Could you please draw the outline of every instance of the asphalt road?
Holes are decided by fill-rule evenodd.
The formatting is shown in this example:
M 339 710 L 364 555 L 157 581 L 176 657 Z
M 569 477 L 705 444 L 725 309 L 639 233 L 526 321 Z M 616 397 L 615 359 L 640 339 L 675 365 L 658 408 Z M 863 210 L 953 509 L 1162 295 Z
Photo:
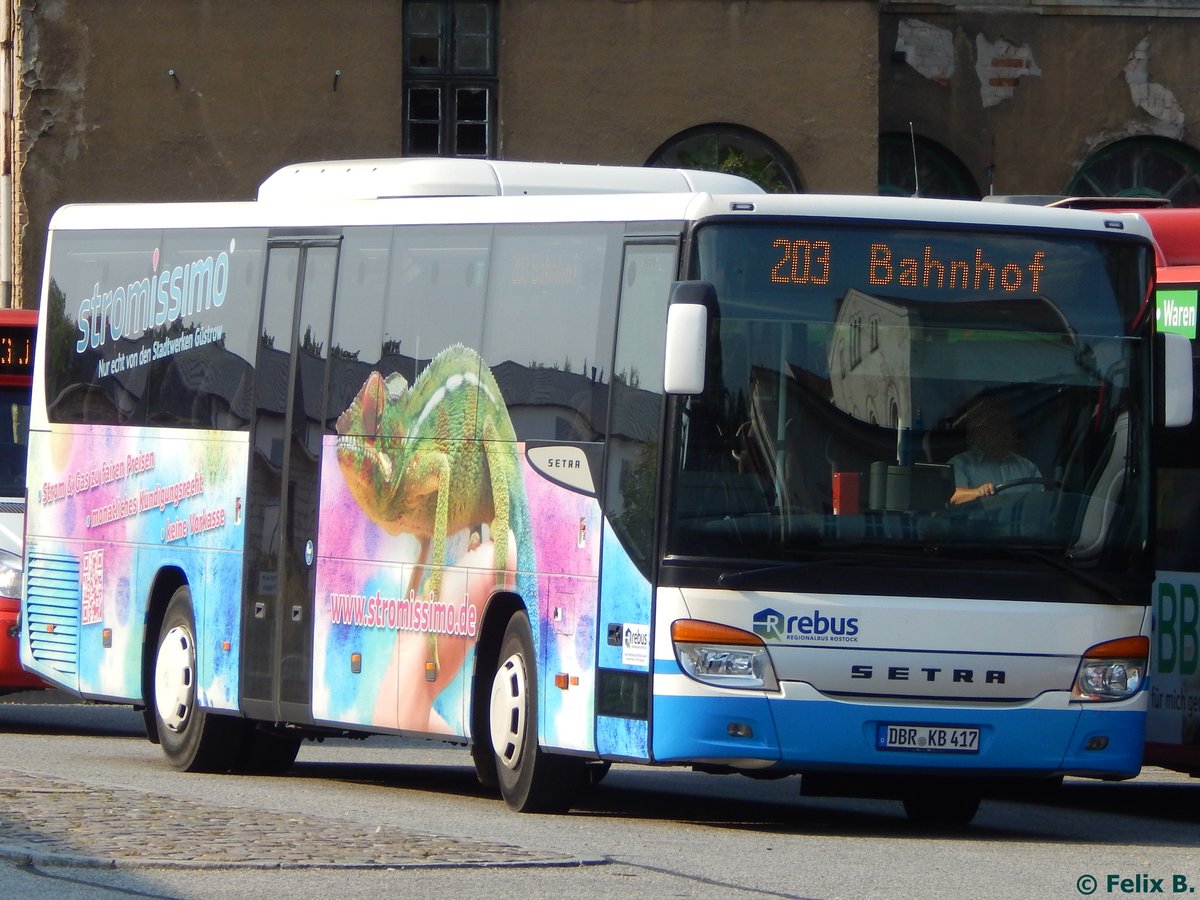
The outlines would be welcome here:
M 390 738 L 305 744 L 293 773 L 276 779 L 175 773 L 141 734 L 139 715 L 127 708 L 43 703 L 13 704 L 0 697 L 0 897 L 382 897 L 820 897 L 1104 897 L 1149 894 L 1157 879 L 1164 895 L 1200 884 L 1200 785 L 1176 773 L 1150 769 L 1135 781 L 1114 785 L 1071 779 L 1053 799 L 987 801 L 972 827 L 951 834 L 914 830 L 896 802 L 800 798 L 796 779 L 769 782 L 620 765 L 567 816 L 520 816 L 476 784 L 465 749 Z

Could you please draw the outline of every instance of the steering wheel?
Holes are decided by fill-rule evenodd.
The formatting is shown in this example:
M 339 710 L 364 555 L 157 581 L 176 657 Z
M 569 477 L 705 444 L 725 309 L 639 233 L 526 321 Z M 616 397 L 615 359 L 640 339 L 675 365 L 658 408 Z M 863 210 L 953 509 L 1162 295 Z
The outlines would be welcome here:
M 1021 486 L 1040 485 L 1047 488 L 1056 489 L 1061 489 L 1062 485 L 1062 481 L 1041 477 L 1026 477 L 1005 482 L 993 485 L 993 495 L 998 494 L 1003 491 Z

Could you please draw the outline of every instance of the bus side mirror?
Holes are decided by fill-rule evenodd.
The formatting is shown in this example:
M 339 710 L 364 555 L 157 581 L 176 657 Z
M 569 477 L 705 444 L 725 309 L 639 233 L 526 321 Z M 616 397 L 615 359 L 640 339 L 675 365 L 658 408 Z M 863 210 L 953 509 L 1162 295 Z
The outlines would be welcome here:
M 665 393 L 686 395 L 699 394 L 704 390 L 709 320 L 709 309 L 716 310 L 716 289 L 707 282 L 688 281 L 673 283 L 667 320 L 664 378 Z
M 1191 424 L 1193 411 L 1193 365 L 1191 340 L 1181 334 L 1165 333 L 1157 336 L 1160 342 L 1158 349 L 1163 363 L 1161 367 L 1162 381 L 1158 394 L 1161 398 L 1160 421 L 1166 428 L 1181 427 Z

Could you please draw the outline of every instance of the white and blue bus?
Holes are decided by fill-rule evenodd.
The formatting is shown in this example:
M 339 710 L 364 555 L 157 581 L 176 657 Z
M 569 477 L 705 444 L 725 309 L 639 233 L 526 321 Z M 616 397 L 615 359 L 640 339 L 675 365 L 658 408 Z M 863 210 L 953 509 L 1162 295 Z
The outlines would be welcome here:
M 897 797 L 917 820 L 968 822 L 987 793 L 1019 781 L 1133 777 L 1142 763 L 1154 556 L 1152 430 L 1188 421 L 1191 379 L 1155 379 L 1187 342 L 1153 335 L 1154 248 L 1138 216 L 911 199 L 765 195 L 741 179 L 709 173 L 453 160 L 374 160 L 292 166 L 268 178 L 254 203 L 66 206 L 52 218 L 35 359 L 21 654 L 24 667 L 81 698 L 143 706 L 148 733 L 176 768 L 201 771 L 285 771 L 305 737 L 391 733 L 469 743 L 477 774 L 518 811 L 563 810 L 614 761 L 760 776 L 801 775 L 803 791 Z M 984 411 L 1009 423 L 1004 453 L 971 445 Z M 970 453 L 1002 466 L 987 482 L 967 484 Z

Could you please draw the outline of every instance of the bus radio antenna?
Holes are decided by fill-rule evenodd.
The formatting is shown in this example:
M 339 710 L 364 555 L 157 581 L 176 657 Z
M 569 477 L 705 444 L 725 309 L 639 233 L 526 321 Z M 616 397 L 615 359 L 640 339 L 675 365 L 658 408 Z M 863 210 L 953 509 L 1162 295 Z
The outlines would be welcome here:
M 915 141 L 915 133 L 911 119 L 909 123 L 910 129 L 910 139 L 912 151 L 914 178 L 914 197 L 918 198 L 920 197 L 918 165 L 917 160 L 917 153 Z

